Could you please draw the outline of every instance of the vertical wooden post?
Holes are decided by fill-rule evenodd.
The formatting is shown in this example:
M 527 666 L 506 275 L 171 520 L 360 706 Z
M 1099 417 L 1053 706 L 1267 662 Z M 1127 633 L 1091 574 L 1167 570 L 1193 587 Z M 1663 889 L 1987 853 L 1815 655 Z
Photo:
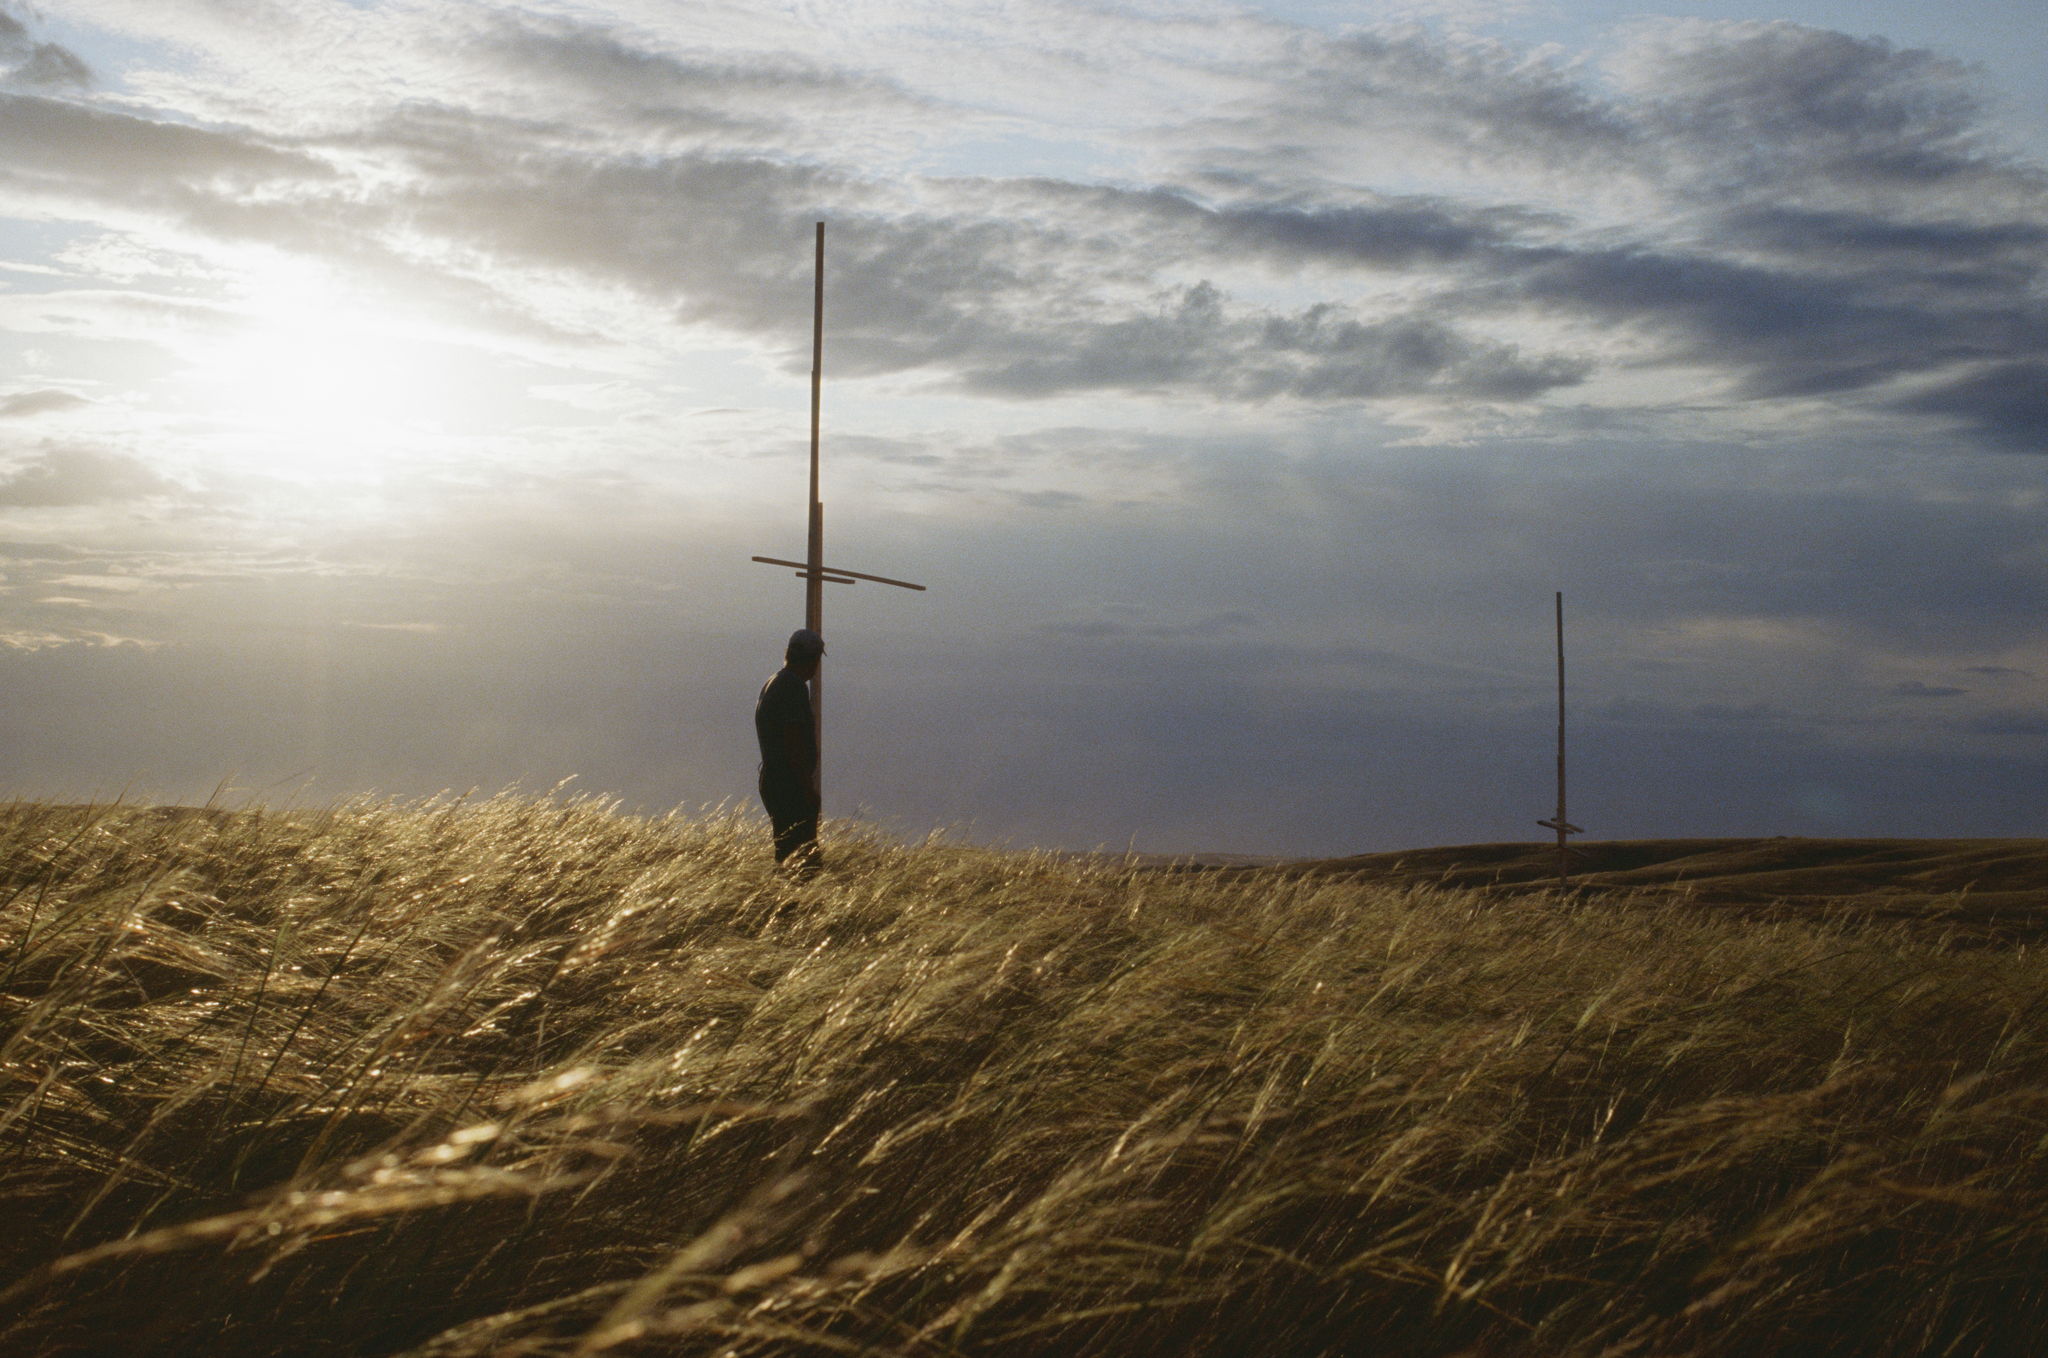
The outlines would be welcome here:
M 824 266 L 825 222 L 816 222 L 815 230 L 813 334 L 810 403 L 810 448 L 806 559 L 802 561 L 758 555 L 750 558 L 756 562 L 793 570 L 805 583 L 805 627 L 823 636 L 822 605 L 824 583 L 847 585 L 867 581 L 922 592 L 927 588 L 920 584 L 826 565 L 824 559 L 824 520 L 820 489 L 821 441 L 822 343 L 824 312 Z M 809 685 L 812 717 L 822 746 L 822 660 Z
M 1555 619 L 1558 711 L 1557 742 L 1557 806 L 1556 813 L 1558 844 L 1559 880 L 1561 887 L 1568 882 L 1569 870 L 1567 841 L 1566 750 L 1565 661 L 1562 604 L 1562 590 L 1555 593 Z
M 805 583 L 805 626 L 822 636 L 823 534 L 823 516 L 820 495 L 820 425 L 822 377 L 822 333 L 824 306 L 824 270 L 825 222 L 818 221 L 815 230 L 814 286 L 814 330 L 812 351 L 810 409 L 810 451 L 807 556 L 807 575 Z M 811 681 L 811 699 L 815 731 L 819 747 L 818 775 L 820 795 L 822 778 L 822 657 Z
M 1570 834 L 1583 832 L 1567 819 L 1566 781 L 1566 730 L 1565 671 L 1562 594 L 1559 590 L 1555 595 L 1555 621 L 1557 680 L 1557 738 L 1556 771 L 1557 799 L 1554 819 L 1538 821 L 1539 825 L 1554 829 L 1556 833 L 1558 856 L 1558 880 L 1561 890 L 1569 883 L 1569 854 L 1567 838 Z

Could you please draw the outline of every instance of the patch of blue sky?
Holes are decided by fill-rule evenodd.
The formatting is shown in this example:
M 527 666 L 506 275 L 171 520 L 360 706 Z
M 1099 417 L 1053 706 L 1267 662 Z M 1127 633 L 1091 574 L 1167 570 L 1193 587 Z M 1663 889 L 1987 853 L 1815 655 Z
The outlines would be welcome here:
M 36 41 L 54 43 L 69 50 L 86 63 L 93 76 L 92 89 L 116 94 L 128 92 L 127 75 L 130 70 L 157 71 L 176 64 L 175 54 L 159 44 L 124 35 L 116 31 L 71 20 L 57 10 L 37 10 L 32 32 Z
M 1018 133 L 935 143 L 911 161 L 910 168 L 919 173 L 936 176 L 1015 178 L 1045 177 L 1085 183 L 1116 183 L 1134 177 L 1138 167 L 1133 159 L 1115 145 L 1083 136 L 1058 138 Z
M 0 215 L 0 290 L 16 293 L 51 291 L 77 285 L 73 271 L 51 262 L 65 250 L 97 235 L 101 228 L 68 221 L 37 220 Z

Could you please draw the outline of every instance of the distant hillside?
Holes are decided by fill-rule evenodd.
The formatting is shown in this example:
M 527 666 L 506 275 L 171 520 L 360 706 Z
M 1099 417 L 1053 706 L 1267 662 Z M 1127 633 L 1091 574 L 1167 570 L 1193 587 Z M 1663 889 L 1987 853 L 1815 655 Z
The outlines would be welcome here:
M 2048 933 L 2048 839 L 1835 839 L 1782 837 L 1574 842 L 1571 848 L 1571 887 L 1580 898 L 1672 902 L 1737 910 L 1744 915 L 1824 912 L 2026 934 Z M 1322 859 L 1289 860 L 1230 858 L 1154 859 L 1152 864 L 1239 874 L 1342 877 L 1380 885 L 1466 888 L 1513 896 L 1554 890 L 1558 882 L 1555 844 L 1523 842 L 1450 846 Z

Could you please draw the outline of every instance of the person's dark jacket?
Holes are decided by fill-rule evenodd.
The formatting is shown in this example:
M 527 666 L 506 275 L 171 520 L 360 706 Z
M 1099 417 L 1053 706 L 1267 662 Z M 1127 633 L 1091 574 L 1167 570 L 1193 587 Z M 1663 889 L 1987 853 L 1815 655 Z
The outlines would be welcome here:
M 813 784 L 818 763 L 816 731 L 807 682 L 785 666 L 762 687 L 755 709 L 754 720 L 761 757 L 762 780 L 807 790 Z

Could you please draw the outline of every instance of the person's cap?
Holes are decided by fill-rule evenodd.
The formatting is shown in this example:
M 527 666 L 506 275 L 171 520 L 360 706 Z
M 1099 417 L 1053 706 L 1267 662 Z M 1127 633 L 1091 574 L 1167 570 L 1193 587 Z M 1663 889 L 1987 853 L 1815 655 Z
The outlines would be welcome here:
M 808 628 L 799 628 L 790 635 L 786 652 L 791 655 L 813 655 L 822 656 L 826 653 L 824 640 L 820 634 Z

